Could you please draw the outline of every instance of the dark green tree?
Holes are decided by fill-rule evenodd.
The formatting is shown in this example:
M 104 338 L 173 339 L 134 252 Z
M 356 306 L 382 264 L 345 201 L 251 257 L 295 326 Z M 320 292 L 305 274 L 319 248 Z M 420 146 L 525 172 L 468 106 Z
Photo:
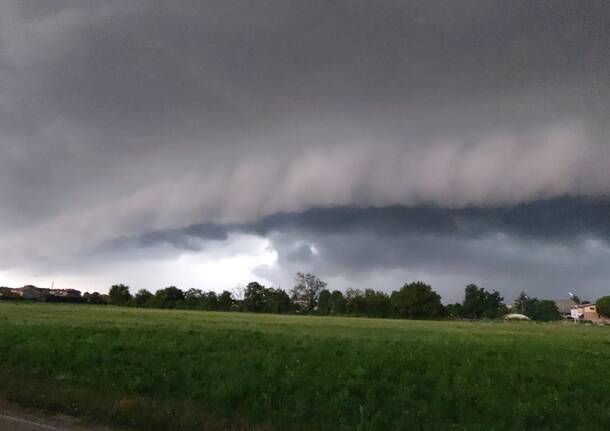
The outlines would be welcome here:
M 488 318 L 496 318 L 501 316 L 505 311 L 505 307 L 503 303 L 503 299 L 497 291 L 489 292 L 484 288 L 480 288 L 474 284 L 470 284 L 465 289 L 465 295 L 461 310 L 462 314 L 462 317 L 473 319 Z
M 379 291 L 375 291 L 372 289 L 366 289 L 364 292 L 364 310 L 366 316 L 371 317 L 377 317 L 381 318 L 390 316 L 392 309 L 390 298 L 385 292 Z
M 220 310 L 218 295 L 214 291 L 210 291 L 203 294 L 203 309 L 210 311 Z
M 526 303 L 524 313 L 533 320 L 540 321 L 553 321 L 563 319 L 555 302 L 550 300 L 540 300 L 536 298 L 530 298 Z
M 134 297 L 134 301 L 135 305 L 139 307 L 143 307 L 152 305 L 151 302 L 153 300 L 154 296 L 151 292 L 145 289 L 140 289 L 136 294 Z
M 270 288 L 267 295 L 268 297 L 267 303 L 269 312 L 282 314 L 291 312 L 293 308 L 290 298 L 286 292 L 282 289 L 276 289 Z
M 225 290 L 218 296 L 217 309 L 223 311 L 230 311 L 232 308 L 235 302 L 233 298 L 233 294 L 230 292 Z
M 610 318 L 610 296 L 606 296 L 601 298 L 596 302 L 596 308 L 599 315 L 605 317 Z
M 330 314 L 331 308 L 331 294 L 329 290 L 323 289 L 319 295 L 317 311 L 319 315 L 326 315 Z
M 341 291 L 336 290 L 331 293 L 330 302 L 330 313 L 334 315 L 340 315 L 346 313 L 346 303 L 344 295 Z
M 462 304 L 460 303 L 453 303 L 455 304 L 450 304 L 446 306 L 447 315 L 452 318 L 457 318 L 462 317 L 463 313 L 462 308 Z
M 178 288 L 174 286 L 170 286 L 163 289 L 158 290 L 155 294 L 154 299 L 154 303 L 156 307 L 163 308 L 172 309 L 177 307 L 180 302 L 184 301 L 184 292 Z
M 106 302 L 103 297 L 99 292 L 91 292 L 93 293 L 86 292 L 83 296 L 83 300 L 85 303 L 97 305 L 104 305 L 107 303 Z
M 391 304 L 397 317 L 418 319 L 435 318 L 443 317 L 446 311 L 441 303 L 441 298 L 430 286 L 420 281 L 406 284 L 398 291 L 394 291 L 391 296 Z
M 366 303 L 364 293 L 362 290 L 350 288 L 346 290 L 345 298 L 346 306 L 346 310 L 347 314 L 361 316 L 365 315 L 366 311 Z
M 241 302 L 241 310 L 252 312 L 277 313 L 286 313 L 292 310 L 292 305 L 289 297 L 285 291 L 281 289 L 268 288 L 257 282 L 250 282 L 244 290 L 244 298 Z
M 246 287 L 244 293 L 244 298 L 242 302 L 242 305 L 245 311 L 254 312 L 270 312 L 270 294 L 269 289 L 257 282 L 251 282 Z
M 191 309 L 198 309 L 202 310 L 205 309 L 205 299 L 203 291 L 199 289 L 191 288 L 184 293 L 184 308 Z
M 123 306 L 128 305 L 132 297 L 129 291 L 129 286 L 121 284 L 111 286 L 109 293 L 109 303 L 113 305 Z

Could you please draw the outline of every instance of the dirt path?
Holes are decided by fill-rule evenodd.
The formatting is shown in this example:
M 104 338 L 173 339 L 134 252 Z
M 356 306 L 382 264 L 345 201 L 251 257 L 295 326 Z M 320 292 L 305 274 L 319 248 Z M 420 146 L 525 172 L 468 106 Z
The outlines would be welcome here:
M 51 416 L 29 409 L 25 409 L 10 403 L 0 400 L 0 431 L 112 431 L 110 428 L 87 425 L 74 418 L 61 415 Z

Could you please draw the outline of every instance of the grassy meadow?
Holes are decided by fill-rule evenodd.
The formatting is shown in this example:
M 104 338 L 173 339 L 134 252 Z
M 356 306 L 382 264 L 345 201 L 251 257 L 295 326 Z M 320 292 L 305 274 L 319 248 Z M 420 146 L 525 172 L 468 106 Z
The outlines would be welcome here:
M 132 429 L 211 430 L 220 429 L 251 430 L 585 430 L 610 430 L 610 328 L 565 324 L 439 322 L 135 309 L 84 305 L 35 304 L 2 302 L 0 306 L 0 396 L 21 404 L 81 416 L 94 421 Z

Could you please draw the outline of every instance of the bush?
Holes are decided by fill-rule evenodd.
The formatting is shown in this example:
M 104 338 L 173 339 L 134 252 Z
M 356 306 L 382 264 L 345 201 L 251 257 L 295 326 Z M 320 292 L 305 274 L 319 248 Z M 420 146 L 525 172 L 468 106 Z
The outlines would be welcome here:
M 562 317 L 557 306 L 555 302 L 550 300 L 540 300 L 536 298 L 528 299 L 525 305 L 525 314 L 533 320 L 540 321 L 550 321 L 561 320 Z
M 605 317 L 610 318 L 610 296 L 606 296 L 601 298 L 597 301 L 596 306 L 597 311 L 601 316 Z

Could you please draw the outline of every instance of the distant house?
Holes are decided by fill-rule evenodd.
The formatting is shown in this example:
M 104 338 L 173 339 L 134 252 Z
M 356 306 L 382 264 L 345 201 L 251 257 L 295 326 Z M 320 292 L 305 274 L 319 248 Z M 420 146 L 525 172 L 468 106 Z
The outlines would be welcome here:
M 574 306 L 571 311 L 571 317 L 575 320 L 589 321 L 597 323 L 610 323 L 610 319 L 600 316 L 597 311 L 595 304 L 589 304 L 582 304 Z
M 27 285 L 20 288 L 12 289 L 12 292 L 18 295 L 24 299 L 33 300 L 43 300 L 48 293 L 49 289 L 38 288 L 38 287 L 31 285 Z
M 68 302 L 77 303 L 82 302 L 81 291 L 74 289 L 55 289 L 41 288 L 31 285 L 27 285 L 19 288 L 12 288 L 4 287 L 0 288 L 0 299 L 20 299 L 51 302 Z
M 50 289 L 50 294 L 54 296 L 66 298 L 80 298 L 81 296 L 81 292 L 77 290 L 73 289 L 52 289 L 51 291 Z
M 14 292 L 14 289 L 13 289 L 9 287 L 0 287 L 0 300 L 14 300 L 21 299 L 20 295 Z

